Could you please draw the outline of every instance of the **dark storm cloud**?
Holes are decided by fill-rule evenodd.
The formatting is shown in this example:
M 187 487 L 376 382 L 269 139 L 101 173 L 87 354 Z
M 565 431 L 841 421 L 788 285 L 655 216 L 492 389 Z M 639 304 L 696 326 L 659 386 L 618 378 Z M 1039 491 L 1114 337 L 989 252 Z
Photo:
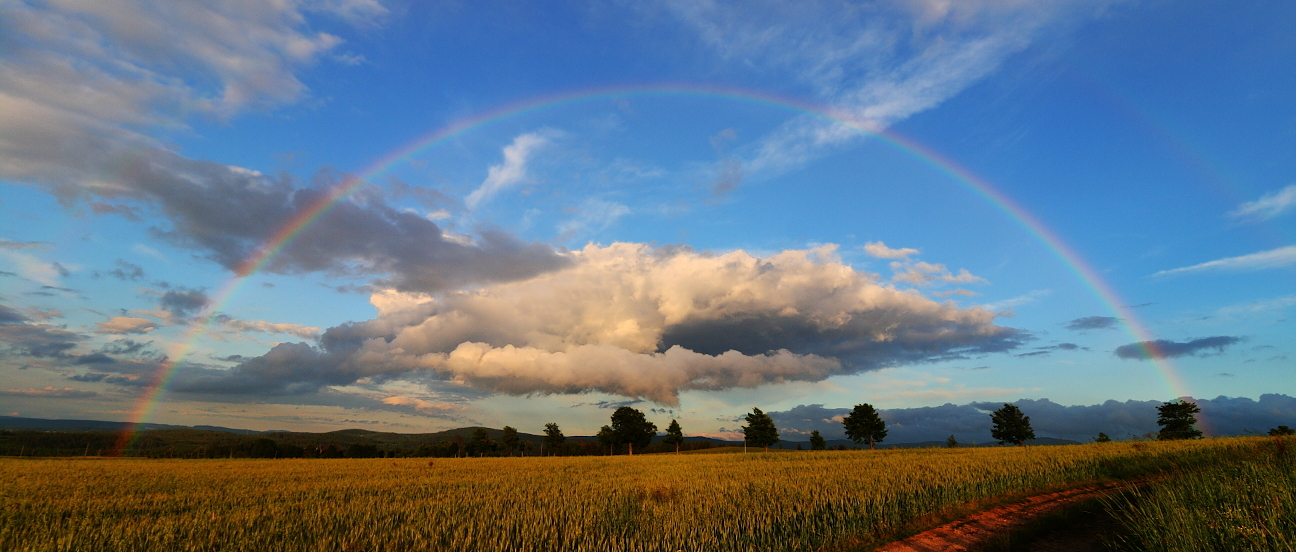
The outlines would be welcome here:
M 1214 336 L 1181 342 L 1162 340 L 1147 341 L 1124 345 L 1116 348 L 1115 353 L 1119 358 L 1140 360 L 1170 358 L 1185 356 L 1200 356 L 1211 350 L 1220 355 L 1226 347 L 1243 341 L 1242 337 L 1228 336 Z
M 1099 316 L 1090 316 L 1075 319 L 1069 322 L 1064 328 L 1076 331 L 1106 329 L 1113 329 L 1117 327 L 1121 320 L 1115 317 Z
M 275 346 L 264 355 L 246 360 L 234 368 L 224 370 L 201 367 L 183 367 L 178 370 L 169 389 L 176 392 L 211 394 L 258 395 L 297 395 L 314 393 L 324 386 L 350 384 L 368 374 L 351 369 L 346 365 L 344 356 L 327 353 L 304 343 L 284 343 Z
M 1046 399 L 1032 400 L 1011 401 L 1028 416 L 1037 436 L 1087 441 L 1101 432 L 1119 440 L 1158 431 L 1156 409 L 1163 401 L 1109 401 L 1094 405 L 1063 406 Z M 905 443 L 943 440 L 952 433 L 961 442 L 991 442 L 989 412 L 1002 407 L 1002 402 L 975 402 L 963 405 L 948 404 L 932 407 L 878 410 L 890 431 L 885 443 Z M 1211 435 L 1240 435 L 1252 431 L 1263 431 L 1278 425 L 1291 425 L 1296 419 L 1296 398 L 1279 394 L 1264 394 L 1258 400 L 1242 397 L 1233 398 L 1221 396 L 1214 399 L 1192 399 L 1202 409 L 1200 426 Z M 816 429 L 828 439 L 845 439 L 842 423 L 834 418 L 848 414 L 851 408 L 826 408 L 821 405 L 801 405 L 784 412 L 767 412 L 787 438 L 800 440 Z
M 171 312 L 177 316 L 184 318 L 199 312 L 209 303 L 210 299 L 204 290 L 179 288 L 165 292 L 160 299 L 160 307 Z

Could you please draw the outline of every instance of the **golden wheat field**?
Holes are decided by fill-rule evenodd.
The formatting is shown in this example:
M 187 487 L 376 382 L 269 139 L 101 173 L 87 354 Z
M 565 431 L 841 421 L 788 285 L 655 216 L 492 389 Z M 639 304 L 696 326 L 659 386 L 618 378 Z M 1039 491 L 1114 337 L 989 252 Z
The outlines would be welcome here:
M 890 537 L 915 519 L 972 501 L 1102 479 L 1125 479 L 1212 462 L 1242 449 L 1245 439 L 1214 439 L 1202 441 L 1115 443 L 1052 447 L 901 450 L 548 458 L 286 460 L 0 459 L 3 506 L 0 522 L 0 550 L 203 550 L 299 550 L 668 551 L 809 550 L 848 547 Z

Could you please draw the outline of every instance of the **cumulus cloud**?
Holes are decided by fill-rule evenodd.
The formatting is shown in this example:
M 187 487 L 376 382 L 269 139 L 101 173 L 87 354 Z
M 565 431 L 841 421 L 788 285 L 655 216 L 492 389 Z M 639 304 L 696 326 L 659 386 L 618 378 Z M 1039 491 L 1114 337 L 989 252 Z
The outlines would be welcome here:
M 870 255 L 878 258 L 891 259 L 905 259 L 912 255 L 917 255 L 920 251 L 912 248 L 903 248 L 893 249 L 886 246 L 883 242 L 880 241 L 876 242 L 868 242 L 863 246 L 863 250 Z
M 1229 213 L 1230 217 L 1251 221 L 1262 221 L 1274 218 L 1286 212 L 1296 206 L 1296 184 L 1286 186 L 1280 190 L 1263 196 L 1255 201 L 1245 202 Z
M 1156 407 L 1163 401 L 1107 401 L 1101 404 L 1064 406 L 1045 399 L 1012 401 L 1029 417 L 1037 436 L 1086 441 L 1103 432 L 1114 438 L 1127 438 L 1158 431 Z M 1003 403 L 973 402 L 965 405 L 945 404 L 941 406 L 879 410 L 879 414 L 887 423 L 888 434 L 887 444 L 941 441 L 953 433 L 960 442 L 991 442 L 989 412 L 1002 407 Z M 1263 394 L 1258 400 L 1242 397 L 1233 398 L 1221 396 L 1214 399 L 1189 399 L 1201 408 L 1200 418 L 1211 435 L 1237 435 L 1290 423 L 1296 416 L 1296 398 L 1279 394 Z M 803 405 L 781 412 L 768 412 L 782 432 L 804 435 L 815 429 L 829 439 L 845 439 L 840 418 L 850 412 L 850 408 L 827 408 L 822 405 Z
M 96 325 L 97 330 L 102 333 L 117 334 L 140 334 L 149 332 L 157 328 L 157 323 L 149 319 L 135 317 L 115 316 L 106 321 L 101 322 Z
M 1131 359 L 1142 360 L 1172 358 L 1184 356 L 1200 356 L 1213 349 L 1217 355 L 1223 353 L 1225 348 L 1243 341 L 1242 337 L 1228 336 L 1214 336 L 1179 342 L 1164 340 L 1145 341 L 1119 346 L 1115 351 L 1116 356 L 1123 359 Z
M 1284 267 L 1296 264 L 1296 246 L 1287 246 L 1271 250 L 1245 255 L 1215 260 L 1191 266 L 1165 270 L 1154 273 L 1153 277 L 1176 275 L 1188 273 L 1215 271 L 1250 271 Z
M 1117 327 L 1121 321 L 1120 318 L 1104 316 L 1090 316 L 1075 319 L 1069 322 L 1065 327 L 1067 330 L 1079 331 L 1105 329 L 1113 329 Z
M 993 324 L 995 314 L 979 309 L 962 309 L 884 285 L 840 262 L 831 246 L 758 257 L 739 251 L 714 256 L 680 248 L 652 248 L 644 244 L 618 243 L 606 247 L 594 245 L 570 254 L 570 267 L 524 280 L 434 296 L 390 291 L 376 293 L 371 300 L 381 313 L 375 320 L 347 324 L 324 331 L 319 349 L 305 344 L 284 344 L 227 372 L 195 373 L 193 378 L 178 378 L 176 389 L 233 392 L 311 392 L 323 386 L 346 384 L 363 377 L 392 377 L 423 372 L 488 391 L 518 394 L 599 391 L 674 405 L 683 389 L 713 390 L 799 380 L 819 380 L 837 374 L 1011 350 L 1020 345 L 1021 332 Z
M 0 3 L 0 47 L 7 53 L 0 61 L 0 179 L 39 186 L 67 205 L 89 204 L 96 213 L 126 216 L 161 215 L 166 221 L 154 230 L 177 246 L 194 249 L 230 270 L 238 271 L 288 222 L 328 200 L 333 187 L 355 183 L 350 177 L 323 174 L 304 187 L 291 177 L 273 177 L 239 167 L 188 158 L 166 147 L 157 134 L 184 127 L 189 116 L 225 119 L 250 109 L 262 110 L 297 101 L 308 94 L 296 72 L 324 58 L 341 44 L 337 37 L 308 28 L 306 12 L 331 15 L 358 26 L 382 17 L 386 10 L 371 0 L 317 2 L 248 3 L 230 0 L 177 5 L 144 0 L 85 3 Z M 362 193 L 340 203 L 289 244 L 263 270 L 279 273 L 323 272 L 377 276 L 400 289 L 434 290 L 470 283 L 524 277 L 559 266 L 560 258 L 551 248 L 490 230 L 467 240 L 450 239 L 440 227 L 421 216 L 392 208 L 378 194 Z M 25 257 L 24 275 L 51 286 L 58 274 L 50 265 Z M 21 254 L 13 248 L 0 248 L 11 256 Z
M 159 307 L 180 318 L 186 318 L 199 312 L 209 304 L 210 299 L 203 289 L 198 290 L 178 288 L 164 292 L 159 302 Z
M 527 161 L 534 151 L 549 143 L 549 138 L 539 133 L 526 133 L 516 137 L 511 144 L 503 149 L 504 162 L 488 168 L 488 175 L 479 188 L 470 193 L 465 200 L 465 205 L 470 209 L 476 208 L 480 203 L 487 201 L 503 189 L 514 186 L 525 181 L 527 177 L 526 166 Z

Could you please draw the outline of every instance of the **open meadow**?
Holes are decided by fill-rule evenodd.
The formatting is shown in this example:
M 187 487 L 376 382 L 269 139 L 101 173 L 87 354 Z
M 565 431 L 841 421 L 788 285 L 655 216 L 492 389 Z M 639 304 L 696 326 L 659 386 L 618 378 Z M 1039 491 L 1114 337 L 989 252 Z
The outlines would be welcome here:
M 313 551 L 364 550 L 611 551 L 864 549 L 921 527 L 916 525 L 977 504 L 1095 481 L 1132 480 L 1229 464 L 1269 444 L 1265 439 L 1237 438 L 1195 441 L 1129 442 L 1068 446 L 728 454 L 668 454 L 606 457 L 284 460 L 189 460 L 70 458 L 0 460 L 0 549 L 29 551 L 160 550 L 290 550 Z

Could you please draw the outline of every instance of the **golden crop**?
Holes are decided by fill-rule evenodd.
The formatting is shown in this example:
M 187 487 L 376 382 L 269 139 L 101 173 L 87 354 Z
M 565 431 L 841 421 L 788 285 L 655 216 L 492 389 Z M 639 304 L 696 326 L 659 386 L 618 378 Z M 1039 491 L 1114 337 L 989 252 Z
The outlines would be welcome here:
M 203 550 L 302 550 L 664 551 L 813 550 L 851 538 L 864 539 L 887 536 L 913 520 L 969 501 L 1099 479 L 1134 477 L 1203 461 L 1242 446 L 1237 438 L 1189 442 L 1116 443 L 1057 447 L 949 449 L 549 458 L 271 460 L 0 459 L 0 550 Z

